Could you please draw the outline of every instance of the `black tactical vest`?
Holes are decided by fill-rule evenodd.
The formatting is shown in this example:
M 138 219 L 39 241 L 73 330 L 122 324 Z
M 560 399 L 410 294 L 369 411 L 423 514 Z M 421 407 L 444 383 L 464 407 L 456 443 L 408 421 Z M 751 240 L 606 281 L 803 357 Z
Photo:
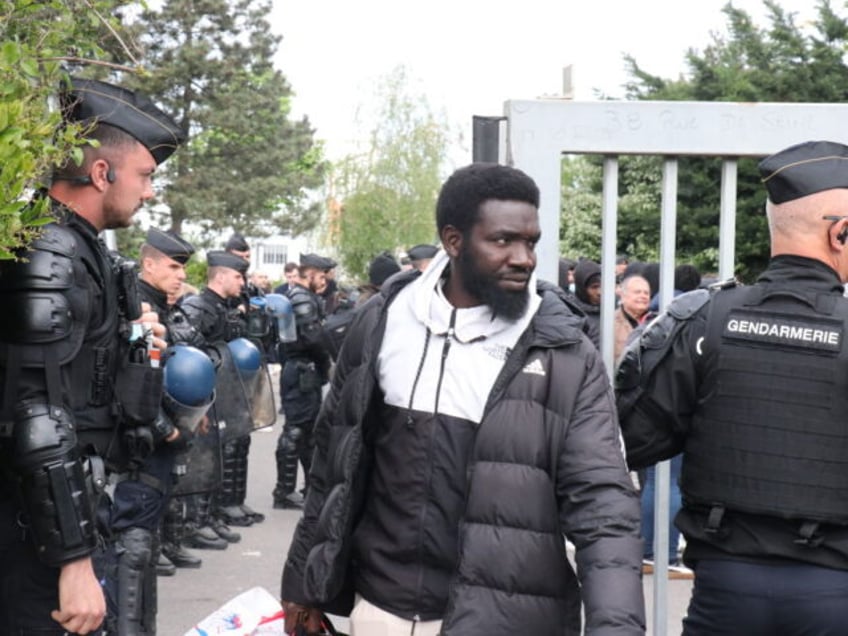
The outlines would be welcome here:
M 696 505 L 817 522 L 848 523 L 848 360 L 848 301 L 836 294 L 806 292 L 788 283 L 762 284 L 720 291 L 712 297 L 704 342 L 697 344 L 703 353 L 701 398 L 686 443 L 681 486 L 687 505 Z

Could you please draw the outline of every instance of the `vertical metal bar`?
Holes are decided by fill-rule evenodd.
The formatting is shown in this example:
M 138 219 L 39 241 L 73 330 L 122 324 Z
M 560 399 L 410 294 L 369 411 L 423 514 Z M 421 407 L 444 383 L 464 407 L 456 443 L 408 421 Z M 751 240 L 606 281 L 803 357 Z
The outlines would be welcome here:
M 655 636 L 665 636 L 667 632 L 668 608 L 669 503 L 670 499 L 670 465 L 667 460 L 655 466 L 654 537 L 654 619 L 653 623 Z M 660 244 L 660 307 L 663 311 L 673 298 L 676 240 L 676 218 L 678 175 L 678 166 L 676 158 L 665 158 L 663 166 L 662 198 Z
M 601 302 L 601 348 L 603 360 L 608 374 L 612 382 L 614 369 L 614 352 L 613 339 L 615 300 L 615 271 L 617 227 L 618 169 L 618 158 L 614 156 L 605 156 L 603 166 L 602 221 L 602 274 L 601 287 L 602 291 Z
M 719 239 L 719 279 L 723 280 L 735 276 L 735 242 L 736 220 L 737 180 L 737 159 L 726 159 L 722 163 L 721 186 L 720 228 Z

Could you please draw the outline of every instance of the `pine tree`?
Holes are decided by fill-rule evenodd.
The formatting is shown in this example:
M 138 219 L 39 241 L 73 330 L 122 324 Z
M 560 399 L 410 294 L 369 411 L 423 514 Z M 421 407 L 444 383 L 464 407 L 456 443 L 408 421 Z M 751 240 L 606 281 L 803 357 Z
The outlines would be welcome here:
M 203 232 L 219 232 L 228 227 L 252 236 L 291 232 L 296 234 L 314 227 L 320 216 L 320 206 L 309 195 L 322 185 L 326 164 L 307 117 L 296 121 L 291 118 L 292 89 L 282 73 L 272 63 L 280 38 L 272 33 L 266 17 L 271 8 L 268 0 L 166 0 L 161 9 L 144 11 L 135 25 L 149 75 L 134 81 L 164 107 L 189 132 L 190 142 L 163 167 L 163 196 L 170 228 L 180 232 L 186 222 L 199 226 Z

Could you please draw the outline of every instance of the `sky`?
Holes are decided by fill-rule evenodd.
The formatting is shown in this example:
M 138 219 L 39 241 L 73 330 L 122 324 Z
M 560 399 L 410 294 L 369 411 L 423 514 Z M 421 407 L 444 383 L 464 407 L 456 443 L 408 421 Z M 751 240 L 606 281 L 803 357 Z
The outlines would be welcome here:
M 564 66 L 572 65 L 575 100 L 596 100 L 597 91 L 611 97 L 623 97 L 626 77 L 623 55 L 630 54 L 646 72 L 673 79 L 685 71 L 684 54 L 689 47 L 701 50 L 711 42 L 710 33 L 725 31 L 726 17 L 721 11 L 727 0 L 511 0 L 429 0 L 422 2 L 395 0 L 276 0 L 270 20 L 276 33 L 283 36 L 276 62 L 294 90 L 294 115 L 308 115 L 331 160 L 353 151 L 357 141 L 365 137 L 370 126 L 357 124 L 356 110 L 375 105 L 375 85 L 398 65 L 406 66 L 415 94 L 424 93 L 432 110 L 444 113 L 460 139 L 449 152 L 456 166 L 471 162 L 471 119 L 473 115 L 501 115 L 505 101 L 562 94 Z M 782 0 L 779 5 L 795 14 L 798 24 L 815 18 L 814 0 Z M 760 26 L 766 24 L 763 0 L 734 0 L 734 6 L 748 11 Z

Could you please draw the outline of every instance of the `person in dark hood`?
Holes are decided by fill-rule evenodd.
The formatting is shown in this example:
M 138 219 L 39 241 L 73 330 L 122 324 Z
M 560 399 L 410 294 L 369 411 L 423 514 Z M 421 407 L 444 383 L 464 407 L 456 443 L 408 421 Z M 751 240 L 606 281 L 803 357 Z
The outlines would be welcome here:
M 574 301 L 586 316 L 586 333 L 600 351 L 600 314 L 601 292 L 601 269 L 599 264 L 589 259 L 584 259 L 578 263 L 574 270 Z

